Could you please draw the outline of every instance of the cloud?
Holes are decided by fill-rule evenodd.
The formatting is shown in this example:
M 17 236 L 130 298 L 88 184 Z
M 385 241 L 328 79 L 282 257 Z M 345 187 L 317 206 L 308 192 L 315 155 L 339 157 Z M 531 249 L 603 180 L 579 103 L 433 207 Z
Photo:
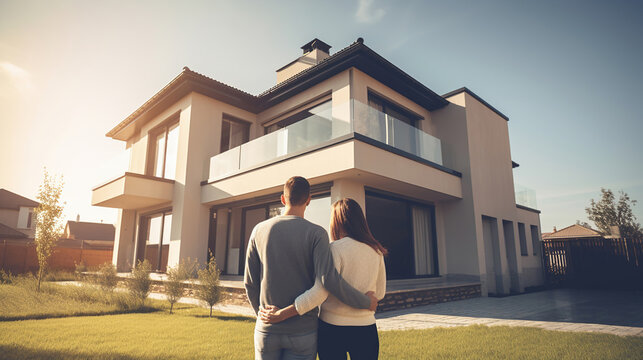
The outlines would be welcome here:
M 0 96 L 5 96 L 12 92 L 17 90 L 21 94 L 27 94 L 32 88 L 32 76 L 28 71 L 8 61 L 0 61 Z
M 373 8 L 374 0 L 358 0 L 358 7 L 357 11 L 355 15 L 356 21 L 360 23 L 367 23 L 371 24 L 375 23 L 379 21 L 383 18 L 386 13 L 382 8 Z

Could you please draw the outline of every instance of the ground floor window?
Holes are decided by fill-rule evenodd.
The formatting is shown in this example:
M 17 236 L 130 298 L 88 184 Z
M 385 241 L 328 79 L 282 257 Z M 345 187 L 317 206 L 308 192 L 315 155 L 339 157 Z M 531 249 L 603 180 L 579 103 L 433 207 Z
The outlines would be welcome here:
M 153 271 L 164 272 L 167 270 L 167 265 L 169 249 L 171 225 L 172 214 L 171 211 L 166 211 L 162 212 L 143 216 L 141 216 L 140 220 L 138 246 L 137 249 L 137 261 L 147 260 L 150 262 Z
M 366 193 L 366 215 L 369 226 L 374 236 L 389 251 L 389 255 L 385 258 L 388 279 L 398 279 L 438 275 L 437 258 L 437 248 L 435 226 L 435 211 L 432 205 L 418 203 L 375 193 Z

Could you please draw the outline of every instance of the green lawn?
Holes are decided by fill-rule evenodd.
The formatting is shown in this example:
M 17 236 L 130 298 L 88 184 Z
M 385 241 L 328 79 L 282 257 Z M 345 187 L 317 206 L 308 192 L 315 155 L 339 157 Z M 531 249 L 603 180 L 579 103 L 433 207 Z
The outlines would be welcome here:
M 124 294 L 105 293 L 92 286 L 81 287 L 46 284 L 41 293 L 34 293 L 31 283 L 18 281 L 12 285 L 0 285 L 0 359 L 203 359 L 253 359 L 253 318 L 218 313 L 212 318 L 207 317 L 208 309 L 181 304 L 175 306 L 176 314 L 169 315 L 167 302 L 147 300 L 147 308 L 140 309 L 132 308 Z M 600 334 L 557 332 L 530 328 L 472 326 L 423 330 L 380 332 L 381 359 L 643 359 L 643 337 L 622 337 Z
M 0 358 L 21 359 L 36 359 L 40 358 L 67 359 L 95 358 L 100 359 L 203 359 L 253 359 L 253 319 L 218 313 L 211 319 L 207 318 L 207 310 L 180 305 L 176 314 L 170 316 L 165 312 L 95 316 L 0 322 Z M 613 335 L 555 332 L 529 328 L 471 326 L 440 329 L 380 332 L 381 359 L 641 359 L 643 355 L 643 338 L 619 337 Z
M 71 285 L 66 286 L 48 283 L 43 283 L 41 292 L 36 293 L 31 284 L 20 283 L 22 284 L 0 284 L 0 321 L 7 320 L 41 319 L 45 318 L 86 315 L 101 315 L 134 312 L 146 312 L 159 310 L 165 307 L 167 303 L 148 300 L 145 308 L 140 308 L 127 293 L 108 293 L 91 286 L 84 286 L 80 287 Z

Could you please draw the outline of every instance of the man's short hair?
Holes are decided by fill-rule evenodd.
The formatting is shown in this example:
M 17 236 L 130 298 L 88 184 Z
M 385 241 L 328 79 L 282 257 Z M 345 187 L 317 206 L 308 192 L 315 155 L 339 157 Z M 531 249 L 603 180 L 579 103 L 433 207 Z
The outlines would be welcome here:
M 283 192 L 287 203 L 291 205 L 297 206 L 305 204 L 308 199 L 310 195 L 310 185 L 308 181 L 304 178 L 300 176 L 294 176 L 289 179 L 285 183 Z

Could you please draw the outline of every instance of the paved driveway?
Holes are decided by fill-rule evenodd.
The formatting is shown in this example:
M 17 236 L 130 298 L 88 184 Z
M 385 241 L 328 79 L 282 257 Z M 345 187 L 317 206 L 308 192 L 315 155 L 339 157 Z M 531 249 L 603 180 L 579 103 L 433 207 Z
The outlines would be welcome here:
M 383 313 L 377 315 L 378 327 L 382 330 L 422 328 L 429 328 L 439 326 L 454 326 L 476 324 L 497 325 L 534 326 L 548 329 L 578 331 L 595 331 L 626 335 L 643 335 L 643 292 L 608 291 L 588 290 L 558 289 L 500 298 L 484 297 Z

